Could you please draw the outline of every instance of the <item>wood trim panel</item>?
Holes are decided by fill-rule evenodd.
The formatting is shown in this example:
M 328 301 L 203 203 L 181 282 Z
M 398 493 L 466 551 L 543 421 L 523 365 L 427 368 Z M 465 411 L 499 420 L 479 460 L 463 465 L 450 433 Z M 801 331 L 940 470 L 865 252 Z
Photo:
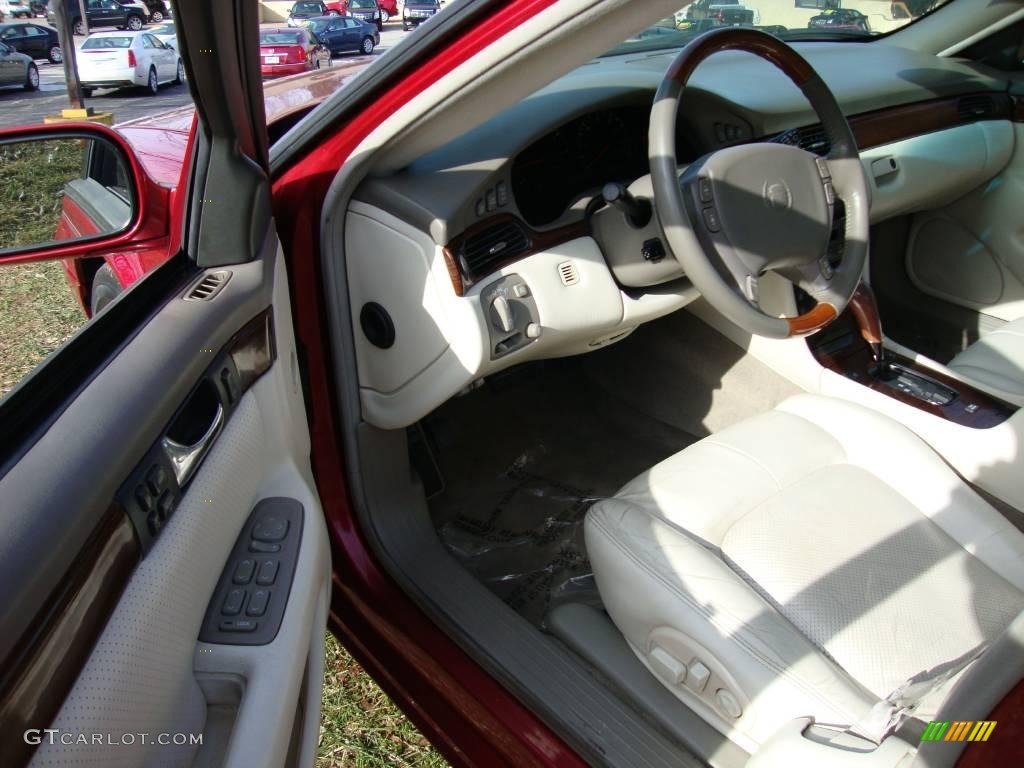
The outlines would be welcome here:
M 871 349 L 862 337 L 859 326 L 851 311 L 843 313 L 829 329 L 809 339 L 808 344 L 814 356 L 822 366 L 875 391 L 943 419 L 964 426 L 976 429 L 985 429 L 1001 424 L 1018 411 L 1017 407 L 997 399 L 965 383 L 920 365 L 909 359 L 888 352 L 886 356 L 889 361 L 953 389 L 959 394 L 953 401 L 944 406 L 932 405 L 900 391 L 879 380 L 876 375 L 876 365 Z
M 36 747 L 23 739 L 27 729 L 44 729 L 49 727 L 79 675 L 140 558 L 140 547 L 133 527 L 124 509 L 118 506 L 112 506 L 48 601 L 46 607 L 3 665 L 0 675 L 0 743 L 4 744 L 5 766 L 19 766 L 28 762 Z
M 980 120 L 999 119 L 1014 119 L 1015 111 L 1011 97 L 1002 92 L 984 92 L 937 99 L 892 107 L 856 115 L 848 118 L 860 151 L 920 135 Z M 973 96 L 988 96 L 992 98 L 996 107 L 995 112 L 972 120 L 962 118 L 959 109 L 961 99 Z
M 477 222 L 452 239 L 443 249 L 443 253 L 446 265 L 456 296 L 464 296 L 466 291 L 473 285 L 506 266 L 532 255 L 573 240 L 591 235 L 590 223 L 585 219 L 549 230 L 534 230 L 512 213 L 500 213 Z M 507 223 L 515 223 L 521 228 L 527 239 L 527 249 L 491 263 L 488 273 L 477 275 L 469 275 L 461 268 L 458 256 L 466 240 L 492 227 Z

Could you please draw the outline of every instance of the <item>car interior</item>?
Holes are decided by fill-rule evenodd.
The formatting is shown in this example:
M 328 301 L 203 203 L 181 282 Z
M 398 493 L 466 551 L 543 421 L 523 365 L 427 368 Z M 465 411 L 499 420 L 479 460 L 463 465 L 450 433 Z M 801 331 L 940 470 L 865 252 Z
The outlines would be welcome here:
M 930 721 L 989 724 L 1024 679 L 1024 247 L 1019 212 L 1024 175 L 1024 4 L 949 0 L 885 35 L 822 28 L 788 36 L 694 20 L 692 34 L 675 29 L 680 0 L 563 0 L 553 3 L 455 1 L 269 142 L 259 81 L 257 4 L 180 0 L 174 18 L 197 114 L 192 160 L 174 191 L 140 174 L 121 133 L 92 125 L 110 151 L 93 169 L 131 210 L 129 230 L 106 241 L 113 250 L 157 238 L 175 256 L 119 296 L 3 399 L 1 580 L 12 592 L 0 605 L 0 738 L 10 765 L 313 765 L 319 745 L 325 626 L 337 631 L 453 763 L 469 764 L 500 738 L 546 764 L 771 768 L 796 765 L 896 768 L 986 764 L 984 737 L 932 740 Z M 114 743 L 26 742 L 34 722 L 60 733 L 114 734 Z M 766 27 L 774 7 L 807 19 L 820 11 L 783 0 L 747 0 Z M 411 628 L 452 638 L 456 653 L 429 658 Z M 80 141 L 83 127 L 35 126 L 18 131 Z M 202 734 L 202 742 L 144 743 L 138 733 Z M 364 591 L 411 609 L 396 623 Z M 60 258 L 82 255 L 98 240 L 67 244 Z M 361 637 L 393 635 L 378 656 Z M 510 719 L 507 691 L 531 719 Z M 295 190 L 327 194 L 320 209 Z M 318 456 L 326 442 L 345 465 Z
M 376 551 L 397 581 L 471 653 L 585 755 L 614 764 L 942 765 L 954 758 L 920 739 L 928 721 L 981 719 L 1018 680 L 1024 597 L 1024 488 L 1019 479 L 1024 420 L 1024 259 L 1018 213 L 1024 167 L 1020 62 L 1024 13 L 956 0 L 897 32 L 866 41 L 794 41 L 795 59 L 766 35 L 720 29 L 689 46 L 634 34 L 672 11 L 668 3 L 610 13 L 591 25 L 585 12 L 558 32 L 558 65 L 534 49 L 519 51 L 517 83 L 501 68 L 467 81 L 456 99 L 380 129 L 357 168 L 340 172 L 323 215 L 323 264 L 353 497 Z

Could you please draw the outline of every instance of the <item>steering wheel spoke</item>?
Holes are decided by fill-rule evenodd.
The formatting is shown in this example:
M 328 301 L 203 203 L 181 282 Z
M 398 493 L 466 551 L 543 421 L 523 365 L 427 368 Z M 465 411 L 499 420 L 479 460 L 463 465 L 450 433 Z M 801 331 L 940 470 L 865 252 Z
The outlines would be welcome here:
M 817 331 L 842 311 L 859 282 L 866 259 L 868 228 L 868 186 L 849 124 L 825 83 L 799 54 L 778 39 L 753 29 L 730 28 L 709 31 L 686 46 L 670 67 L 656 97 L 651 116 L 649 155 L 656 206 L 669 246 L 689 278 L 708 301 L 725 316 L 751 333 L 780 339 Z M 829 136 L 832 150 L 826 159 L 784 143 L 757 143 L 728 147 L 700 158 L 679 177 L 675 157 L 675 132 L 679 103 L 688 80 L 700 62 L 717 51 L 742 50 L 760 56 L 784 72 L 806 95 Z M 798 318 L 778 318 L 760 303 L 759 279 L 767 270 L 780 274 L 818 300 L 818 308 Z M 833 219 L 840 207 L 845 211 L 846 223 L 842 259 L 831 253 Z

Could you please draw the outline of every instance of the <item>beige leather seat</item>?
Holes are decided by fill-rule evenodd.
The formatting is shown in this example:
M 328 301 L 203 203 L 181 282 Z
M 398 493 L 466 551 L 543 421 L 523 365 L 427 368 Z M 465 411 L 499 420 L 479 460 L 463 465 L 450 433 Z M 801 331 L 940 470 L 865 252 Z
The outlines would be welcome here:
M 1009 395 L 1014 402 L 1024 403 L 1024 318 L 1003 325 L 980 339 L 954 358 L 948 367 L 970 380 L 978 382 L 993 390 L 997 394 Z
M 879 711 L 898 710 L 896 691 L 913 679 L 916 716 L 926 721 L 962 673 L 1024 607 L 1024 536 L 968 487 L 922 441 L 897 423 L 852 403 L 803 394 L 766 413 L 704 439 L 631 481 L 613 498 L 594 504 L 586 519 L 586 544 L 606 610 L 638 656 L 679 699 L 751 752 L 793 718 L 812 717 L 819 723 L 877 729 Z

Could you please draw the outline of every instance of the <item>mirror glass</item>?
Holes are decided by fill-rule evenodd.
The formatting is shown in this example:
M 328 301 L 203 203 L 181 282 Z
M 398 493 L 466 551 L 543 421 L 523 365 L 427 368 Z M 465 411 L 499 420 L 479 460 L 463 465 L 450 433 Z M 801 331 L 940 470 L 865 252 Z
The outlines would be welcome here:
M 101 137 L 62 133 L 27 140 L 23 138 L 0 142 L 0 256 L 36 249 L 46 245 L 96 239 L 120 233 L 128 229 L 135 217 L 138 202 L 127 159 L 117 145 Z

